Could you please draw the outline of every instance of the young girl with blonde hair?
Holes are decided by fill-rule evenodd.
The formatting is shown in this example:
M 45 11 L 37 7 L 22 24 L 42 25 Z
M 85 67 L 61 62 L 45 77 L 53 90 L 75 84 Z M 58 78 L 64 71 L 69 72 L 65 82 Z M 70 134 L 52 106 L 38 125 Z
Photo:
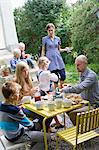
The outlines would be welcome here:
M 16 77 L 15 82 L 16 82 L 21 85 L 22 89 L 21 87 L 20 94 L 20 100 L 25 96 L 33 96 L 36 91 L 38 91 L 38 88 L 34 88 L 33 85 L 31 77 L 29 73 L 29 67 L 26 63 L 22 61 L 23 62 L 19 62 L 16 67 Z M 40 124 L 42 129 L 43 126 L 42 124 L 43 120 L 43 117 L 38 115 L 35 113 L 25 108 L 23 108 L 23 111 L 29 118 L 36 119 L 36 118 L 40 121 L 38 121 Z M 49 121 L 50 119 L 47 121 L 46 122 L 46 127 L 48 131 L 49 125 L 51 121 Z
M 27 65 L 28 64 L 22 61 L 18 63 L 16 67 L 16 76 L 15 81 L 20 84 L 22 88 L 20 92 L 20 98 L 22 98 L 24 96 L 33 96 L 33 95 L 36 91 L 35 87 L 34 89 L 33 86 L 32 80 L 29 73 L 29 66 Z
M 59 81 L 58 80 L 58 78 L 56 74 L 55 73 L 51 73 L 48 69 L 50 62 L 48 58 L 44 56 L 42 57 L 40 57 L 38 61 L 38 66 L 39 68 L 37 76 L 38 77 L 40 92 L 41 90 L 41 95 L 43 96 L 47 94 L 47 93 L 52 91 L 54 87 L 54 85 L 52 88 L 52 83 Z

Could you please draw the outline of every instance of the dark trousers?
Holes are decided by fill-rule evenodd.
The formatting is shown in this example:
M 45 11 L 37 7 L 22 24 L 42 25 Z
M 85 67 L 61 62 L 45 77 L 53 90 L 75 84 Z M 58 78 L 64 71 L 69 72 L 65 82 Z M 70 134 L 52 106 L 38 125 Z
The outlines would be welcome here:
M 25 113 L 27 117 L 32 118 L 34 121 L 34 119 L 38 119 L 39 124 L 41 125 L 41 129 L 43 129 L 43 119 L 45 118 L 31 111 L 26 108 L 22 108 L 24 113 Z M 53 118 L 48 118 L 50 119 L 47 119 L 45 123 L 46 125 L 46 130 L 48 133 L 48 131 L 50 124 L 51 123 Z

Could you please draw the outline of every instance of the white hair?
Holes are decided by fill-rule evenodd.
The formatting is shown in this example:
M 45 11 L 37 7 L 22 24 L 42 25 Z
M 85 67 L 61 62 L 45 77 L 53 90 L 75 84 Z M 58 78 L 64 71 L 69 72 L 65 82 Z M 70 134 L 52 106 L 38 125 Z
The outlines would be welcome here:
M 15 54 L 21 54 L 21 53 L 20 49 L 17 48 L 13 50 L 14 57 L 15 56 L 17 55 Z
M 75 62 L 77 62 L 79 60 L 87 64 L 88 62 L 88 60 L 86 56 L 84 55 L 80 55 L 76 58 Z
M 20 42 L 19 45 L 19 47 L 25 47 L 25 44 L 22 42 Z

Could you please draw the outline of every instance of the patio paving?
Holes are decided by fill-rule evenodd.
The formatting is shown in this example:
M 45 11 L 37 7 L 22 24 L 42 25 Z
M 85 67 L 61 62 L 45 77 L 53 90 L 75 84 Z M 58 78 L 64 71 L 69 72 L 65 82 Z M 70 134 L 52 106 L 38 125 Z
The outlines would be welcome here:
M 83 144 L 82 143 L 83 150 L 99 150 L 99 137 L 92 139 L 89 141 L 88 141 Z M 59 150 L 72 150 L 73 148 L 71 145 L 63 141 L 61 141 L 61 143 L 59 145 Z M 48 150 L 56 150 L 56 141 L 52 141 L 51 144 L 52 145 L 51 149 Z M 78 150 L 80 150 L 79 148 Z

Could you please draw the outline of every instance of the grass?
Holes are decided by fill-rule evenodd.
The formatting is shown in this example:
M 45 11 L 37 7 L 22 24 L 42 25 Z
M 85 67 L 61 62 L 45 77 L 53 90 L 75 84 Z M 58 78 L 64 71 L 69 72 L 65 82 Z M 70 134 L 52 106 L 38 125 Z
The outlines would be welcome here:
M 90 69 L 91 69 L 97 73 L 98 77 L 99 80 L 99 64 L 98 63 L 96 64 L 90 64 L 88 65 Z
M 66 83 L 75 84 L 79 81 L 79 74 L 76 69 L 75 65 L 66 64 L 66 70 L 67 76 L 65 81 Z M 99 69 L 97 64 L 90 64 L 87 66 L 98 74 L 98 81 L 99 79 L 99 70 L 98 72 Z
M 67 64 L 66 67 L 66 78 L 65 82 L 68 83 L 74 84 L 78 82 L 79 80 L 79 75 L 74 65 L 71 65 Z

